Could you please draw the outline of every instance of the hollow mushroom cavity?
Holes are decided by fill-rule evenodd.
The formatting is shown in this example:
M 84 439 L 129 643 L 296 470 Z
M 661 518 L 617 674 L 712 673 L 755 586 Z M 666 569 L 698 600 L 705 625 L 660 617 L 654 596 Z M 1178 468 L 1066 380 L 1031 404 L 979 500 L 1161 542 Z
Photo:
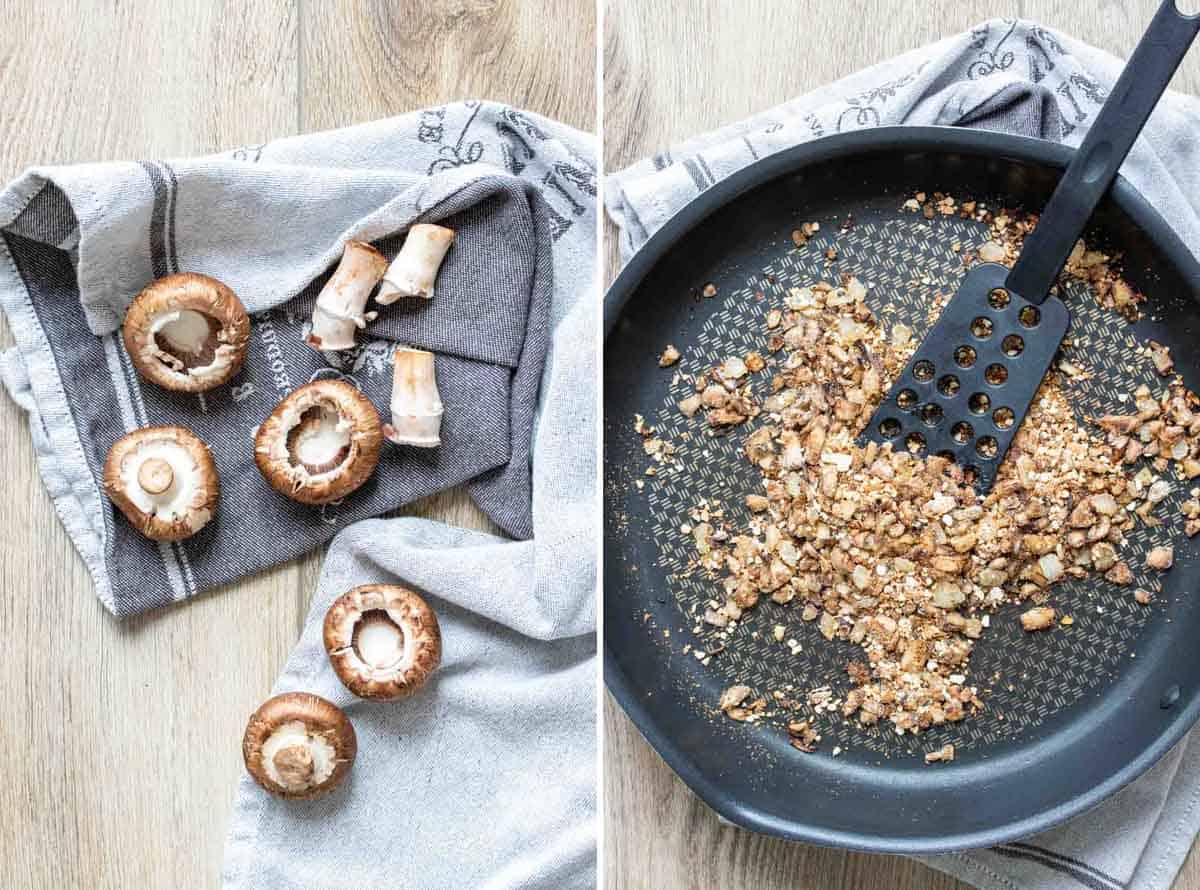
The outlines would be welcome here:
M 393 384 L 390 403 L 391 422 L 383 426 L 384 436 L 393 443 L 429 448 L 440 445 L 440 428 L 444 410 L 437 386 L 434 353 L 408 348 L 401 348 L 394 351 Z
M 350 240 L 346 242 L 339 265 L 319 294 L 314 309 L 311 327 L 307 342 L 317 350 L 332 351 L 352 348 L 355 344 L 355 333 L 376 317 L 375 312 L 364 312 L 371 292 L 389 267 L 386 258 L 366 242 Z
M 350 770 L 357 753 L 357 743 L 352 724 L 341 710 L 327 700 L 312 694 L 295 692 L 278 695 L 265 702 L 250 718 L 243 739 L 243 755 L 246 768 L 254 780 L 267 791 L 285 798 L 311 798 L 327 793 L 339 784 Z
M 434 294 L 434 285 L 442 262 L 453 242 L 456 232 L 446 227 L 430 224 L 418 224 L 411 227 L 399 252 L 385 272 L 376 301 L 382 305 L 388 305 L 403 297 L 418 297 L 430 300 Z
M 391 700 L 407 697 L 421 688 L 439 664 L 441 656 L 440 630 L 435 613 L 418 594 L 401 586 L 380 584 L 357 587 L 339 597 L 328 610 L 324 623 L 324 643 L 332 666 L 343 684 L 358 697 L 366 699 Z
M 250 323 L 245 308 L 232 290 L 216 279 L 198 273 L 178 273 L 158 279 L 141 291 L 128 308 L 122 328 L 126 348 L 140 375 L 167 389 L 185 392 L 205 391 L 226 382 L 241 369 L 249 341 Z
M 118 439 L 109 450 L 104 469 L 104 488 L 109 498 L 142 534 L 154 540 L 177 541 L 190 537 L 206 525 L 215 514 L 219 497 L 219 478 L 210 451 L 195 434 L 183 427 L 152 427 L 134 431 Z
M 368 479 L 377 465 L 382 439 L 379 415 L 370 401 L 356 388 L 342 381 L 322 380 L 301 386 L 280 403 L 258 429 L 255 442 L 255 461 L 264 478 L 278 491 L 299 502 L 320 504 L 341 498 L 358 488 Z

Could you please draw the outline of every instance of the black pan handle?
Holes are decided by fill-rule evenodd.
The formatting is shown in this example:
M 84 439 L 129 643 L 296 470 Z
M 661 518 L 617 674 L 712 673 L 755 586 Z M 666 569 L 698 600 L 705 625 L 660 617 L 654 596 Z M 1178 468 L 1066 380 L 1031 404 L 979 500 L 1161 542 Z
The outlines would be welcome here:
M 1200 29 L 1200 15 L 1184 16 L 1177 8 L 1174 0 L 1164 0 L 1127 64 L 1050 199 L 1035 230 L 1025 240 L 1020 256 L 1006 279 L 1008 288 L 1038 305 L 1044 301 L 1099 200 L 1107 190 Z

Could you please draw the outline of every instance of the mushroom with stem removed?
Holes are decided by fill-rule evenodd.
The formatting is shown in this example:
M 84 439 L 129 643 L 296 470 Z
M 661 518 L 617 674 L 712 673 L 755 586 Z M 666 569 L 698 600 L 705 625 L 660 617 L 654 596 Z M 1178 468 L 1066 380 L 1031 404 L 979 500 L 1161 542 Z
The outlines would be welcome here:
M 411 227 L 397 256 L 386 270 L 376 300 L 380 305 L 388 305 L 405 296 L 413 296 L 428 299 L 433 297 L 435 281 L 441 264 L 454 239 L 455 232 L 448 228 L 431 224 L 418 224 Z
M 343 254 L 338 266 L 319 294 L 313 313 L 311 329 L 306 341 L 317 350 L 332 351 L 353 348 L 356 332 L 377 316 L 375 312 L 363 312 L 371 292 L 388 267 L 386 258 L 370 245 L 361 241 L 350 240 L 344 245 Z
M 354 386 L 339 380 L 318 380 L 298 388 L 283 400 L 259 428 L 255 440 L 255 461 L 262 475 L 276 490 L 297 501 L 310 504 L 324 504 L 345 496 L 362 485 L 376 468 L 382 441 L 380 419 L 372 403 Z
M 232 290 L 216 279 L 198 273 L 178 273 L 156 280 L 140 292 L 128 308 L 122 328 L 126 348 L 134 365 L 143 376 L 166 389 L 184 392 L 206 391 L 227 381 L 240 370 L 248 347 L 250 324 L 245 308 Z
M 284 798 L 312 798 L 329 792 L 340 783 L 349 772 L 357 752 L 357 741 L 353 726 L 342 711 L 326 699 L 309 693 L 293 692 L 275 696 L 264 703 L 250 718 L 243 739 L 243 755 L 246 768 L 254 780 L 267 791 Z
M 398 585 L 373 584 L 354 588 L 337 599 L 327 612 L 324 623 L 324 643 L 332 666 L 343 684 L 355 695 L 365 699 L 393 700 L 409 696 L 421 687 L 440 663 L 441 649 L 440 630 L 435 613 L 417 593 Z
M 136 528 L 149 539 L 161 541 L 177 541 L 185 539 L 199 531 L 214 516 L 219 498 L 219 478 L 210 451 L 195 434 L 182 426 L 143 428 L 124 435 L 113 444 L 107 455 L 103 476 L 105 493 Z
M 385 436 L 390 442 L 428 448 L 440 445 L 440 427 L 444 410 L 437 387 L 434 354 L 430 352 L 408 348 L 399 348 L 394 351 L 393 384 L 390 403 L 391 421 L 382 428 Z

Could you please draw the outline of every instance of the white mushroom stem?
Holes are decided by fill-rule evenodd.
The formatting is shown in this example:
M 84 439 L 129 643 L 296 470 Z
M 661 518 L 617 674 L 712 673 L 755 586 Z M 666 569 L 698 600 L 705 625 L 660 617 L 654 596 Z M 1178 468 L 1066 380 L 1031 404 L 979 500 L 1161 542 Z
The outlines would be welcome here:
M 147 442 L 125 461 L 121 469 L 125 491 L 131 502 L 145 514 L 169 521 L 188 515 L 192 509 L 192 501 L 201 482 L 200 469 L 184 447 L 166 439 Z M 197 519 L 197 528 L 209 519 L 210 514 L 206 509 Z
M 391 423 L 384 426 L 384 436 L 394 443 L 425 447 L 440 446 L 440 426 L 444 410 L 437 387 L 433 353 L 409 348 L 400 348 L 394 352 L 394 372 L 391 399 Z
M 441 226 L 429 224 L 419 224 L 411 227 L 398 255 L 388 268 L 376 299 L 379 304 L 388 305 L 405 296 L 419 297 L 429 299 L 433 298 L 435 281 L 441 264 L 454 239 L 455 231 Z
M 363 313 L 371 292 L 386 269 L 386 258 L 367 243 L 348 240 L 337 269 L 319 294 L 314 310 L 309 343 L 318 350 L 329 351 L 353 348 L 356 332 L 377 316 L 375 312 Z
M 271 780 L 293 792 L 298 792 L 321 784 L 328 779 L 337 763 L 337 755 L 332 745 L 323 737 L 313 734 L 301 720 L 284 723 L 264 742 L 262 750 L 262 762 L 265 773 Z

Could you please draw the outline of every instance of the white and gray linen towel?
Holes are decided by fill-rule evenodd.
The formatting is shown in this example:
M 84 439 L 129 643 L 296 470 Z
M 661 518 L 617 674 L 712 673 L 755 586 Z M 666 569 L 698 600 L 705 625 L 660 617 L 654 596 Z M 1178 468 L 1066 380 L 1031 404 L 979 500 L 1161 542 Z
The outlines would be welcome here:
M 735 124 L 695 138 L 606 177 L 607 212 L 619 228 L 621 254 L 626 260 L 669 218 L 708 186 L 768 154 L 833 133 L 884 125 L 952 125 L 994 129 L 1078 145 L 1123 66 L 1120 59 L 1029 21 L 992 20 L 964 33 L 875 66 Z M 921 858 L 925 863 L 987 890 L 1118 890 L 1167 890 L 1200 831 L 1200 736 L 1187 736 L 1147 774 L 1085 815 L 1035 837 L 987 850 Z M 1200 100 L 1171 91 L 1160 103 L 1121 172 L 1146 196 L 1197 256 L 1200 252 Z
M 159 603 L 141 598 L 126 572 L 151 574 L 159 585 L 164 566 L 183 566 L 179 596 L 275 562 L 336 533 L 304 630 L 274 691 L 304 689 L 344 706 L 357 731 L 359 757 L 346 783 L 325 799 L 279 802 L 243 778 L 226 847 L 224 887 L 242 890 L 301 888 L 586 888 L 595 883 L 597 427 L 596 172 L 594 138 L 557 123 L 495 103 L 465 102 L 327 133 L 292 138 L 193 161 L 35 169 L 0 196 L 0 296 L 18 344 L 3 357 L 4 382 L 27 412 L 45 483 L 108 608 L 122 615 Z M 379 465 L 372 488 L 330 510 L 297 510 L 254 477 L 248 431 L 288 389 L 314 376 L 350 376 L 386 411 L 389 343 L 416 342 L 434 350 L 446 413 L 441 454 L 399 452 Z M 126 302 L 151 278 L 177 268 L 210 273 L 232 285 L 253 315 L 253 344 L 247 366 L 229 387 L 182 401 L 140 386 L 113 332 Z M 119 433 L 145 422 L 179 422 L 184 415 L 212 445 L 224 482 L 222 524 L 197 550 L 138 551 L 113 541 L 121 527 L 96 485 L 96 458 Z M 335 680 L 321 644 L 321 621 L 332 598 L 355 585 L 380 581 L 400 582 L 421 591 L 439 615 L 444 645 L 442 667 L 418 696 L 396 705 L 356 701 Z M 331 367 L 297 341 L 318 287 L 346 237 L 368 239 L 393 252 L 401 230 L 417 219 L 451 219 L 459 233 L 430 304 L 389 306 L 367 332 L 366 345 Z M 464 480 L 484 510 L 519 541 L 411 518 L 365 519 L 417 494 Z
M 395 147 L 395 164 L 423 175 L 446 159 L 464 159 L 481 173 L 489 163 L 541 195 L 551 227 L 538 233 L 540 247 L 552 252 L 553 278 L 544 323 L 548 348 L 534 391 L 537 397 L 529 464 L 532 476 L 531 539 L 513 541 L 411 517 L 358 522 L 338 534 L 328 553 L 301 637 L 273 691 L 314 691 L 345 709 L 359 739 L 356 763 L 345 783 L 325 798 L 304 802 L 277 800 L 243 777 L 239 785 L 225 853 L 223 887 L 227 890 L 382 890 L 395 887 L 584 890 L 596 881 L 596 546 L 599 510 L 595 332 L 598 324 L 594 147 L 591 138 L 555 123 L 497 106 L 452 106 L 373 125 L 435 141 L 427 152 L 411 145 Z M 401 583 L 421 591 L 438 614 L 443 637 L 443 662 L 423 691 L 401 703 L 372 703 L 353 699 L 332 673 L 322 643 L 322 619 L 333 598 L 353 586 L 377 582 Z M 512 268 L 483 269 L 476 285 L 502 291 Z M 354 154 L 378 163 L 372 142 L 354 140 Z
M 531 429 L 548 341 L 551 302 L 565 254 L 582 255 L 596 188 L 594 163 L 574 138 L 557 140 L 545 121 L 510 108 L 474 101 L 323 134 L 284 139 L 213 156 L 165 162 L 115 163 L 30 169 L 0 195 L 0 300 L 17 342 L 0 360 L 4 385 L 28 414 L 42 477 L 106 607 L 124 616 L 188 597 L 308 551 L 350 524 L 462 482 L 497 526 L 518 539 L 533 535 L 529 469 Z M 443 445 L 435 450 L 385 445 L 379 469 L 367 484 L 341 501 L 315 509 L 275 494 L 265 485 L 252 460 L 252 432 L 287 392 L 312 379 L 337 376 L 356 384 L 387 417 L 392 349 L 398 342 L 434 351 L 444 404 Z M 230 384 L 202 394 L 177 394 L 143 382 L 133 370 L 118 331 L 125 307 L 149 280 L 176 271 L 205 272 L 225 282 L 240 296 L 253 318 L 251 343 L 244 369 Z M 99 483 L 107 448 L 131 428 L 161 424 L 187 425 L 209 444 L 220 473 L 223 506 L 205 529 L 186 542 L 159 545 L 142 538 L 102 495 Z M 373 242 L 392 257 L 411 222 L 442 221 L 459 234 L 440 272 L 437 299 L 401 301 L 381 311 L 352 351 L 323 355 L 305 345 L 302 333 L 319 291 L 349 237 Z
M 595 258 L 596 206 L 591 140 L 560 125 L 490 107 L 480 113 L 472 161 L 502 164 L 515 176 L 541 188 L 553 215 L 554 284 L 546 323 L 549 345 L 541 378 L 532 445 L 532 539 L 515 542 L 413 518 L 359 521 L 333 539 L 301 638 L 273 692 L 312 691 L 342 706 L 354 724 L 359 745 L 356 763 L 346 782 L 327 797 L 302 803 L 271 798 L 244 776 L 239 786 L 226 851 L 223 885 L 226 890 L 380 890 L 397 887 L 580 890 L 596 885 L 596 547 L 599 508 L 595 333 L 599 322 Z M 397 704 L 356 701 L 332 674 L 322 643 L 322 618 L 334 597 L 355 585 L 387 581 L 420 590 L 437 612 L 443 636 L 443 664 L 417 696 Z M 460 144 L 465 108 L 453 105 L 435 117 L 427 111 L 416 119 L 445 130 L 445 145 Z M 523 128 L 519 137 L 504 129 L 518 120 Z M 399 119 L 403 131 L 413 118 Z

